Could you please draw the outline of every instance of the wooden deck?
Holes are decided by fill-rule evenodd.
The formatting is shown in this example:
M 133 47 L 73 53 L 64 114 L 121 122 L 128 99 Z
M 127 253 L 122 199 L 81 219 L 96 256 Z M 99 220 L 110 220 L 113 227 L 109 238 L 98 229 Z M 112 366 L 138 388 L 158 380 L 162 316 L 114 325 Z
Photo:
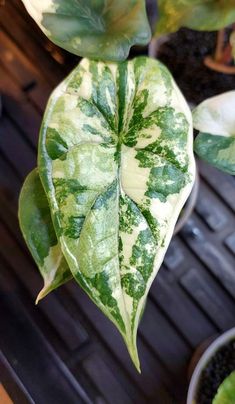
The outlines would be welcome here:
M 0 314 L 1 321 L 0 344 L 0 382 L 6 390 L 14 403 L 58 404 L 63 403 L 158 404 L 184 404 L 188 383 L 187 371 L 190 359 L 196 347 L 204 340 L 235 326 L 235 179 L 219 172 L 204 164 L 200 164 L 201 183 L 197 207 L 184 229 L 172 242 L 162 267 L 152 287 L 143 319 L 140 326 L 138 343 L 143 374 L 138 375 L 130 361 L 124 344 L 113 326 L 93 304 L 75 283 L 71 282 L 49 296 L 37 306 L 33 305 L 35 297 L 42 286 L 42 281 L 19 232 L 17 217 L 17 199 L 24 177 L 36 164 L 36 152 L 40 122 L 47 99 L 51 91 L 78 60 L 50 44 L 25 12 L 19 0 L 8 0 L 4 7 L 0 7 L 0 91 L 2 98 L 2 114 L 0 118 Z

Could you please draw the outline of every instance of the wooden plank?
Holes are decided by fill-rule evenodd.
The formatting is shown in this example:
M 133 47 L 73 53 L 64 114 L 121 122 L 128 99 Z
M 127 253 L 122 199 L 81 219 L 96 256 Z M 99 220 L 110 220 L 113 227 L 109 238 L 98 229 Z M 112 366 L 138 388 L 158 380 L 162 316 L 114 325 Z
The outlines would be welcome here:
M 185 370 L 185 365 L 189 359 L 191 354 L 191 350 L 189 347 L 159 310 L 149 299 L 139 328 L 140 333 L 151 348 L 159 357 L 168 369 L 170 371 L 176 375 L 182 374 Z
M 204 282 L 203 278 L 200 277 L 200 273 L 196 269 L 192 268 L 181 278 L 181 283 L 185 289 L 186 289 L 195 300 L 200 307 L 205 311 L 210 318 L 213 323 L 222 331 L 228 330 L 230 328 L 234 327 L 235 323 L 235 307 L 232 312 L 223 301 L 213 289 L 210 284 Z
M 198 199 L 196 207 L 196 211 L 211 230 L 218 232 L 224 231 L 229 223 L 230 218 L 232 218 L 231 212 L 226 207 L 216 195 L 210 191 L 208 187 L 203 180 L 201 181 L 199 191 Z
M 22 179 L 36 166 L 36 154 L 18 131 L 13 125 L 7 117 L 3 115 L 0 120 L 0 150 L 5 154 L 12 165 L 19 173 Z
M 67 73 L 74 67 L 74 64 L 77 64 L 79 58 L 66 51 L 52 43 L 41 30 L 27 12 L 22 2 L 20 2 L 17 0 L 11 0 L 11 5 L 14 6 L 15 10 L 14 14 L 20 14 L 24 21 L 24 25 L 28 28 L 35 43 L 46 51 L 49 57 L 55 59 L 56 63 L 60 65 L 60 69 Z
M 23 383 L 33 402 L 58 403 L 84 403 L 91 404 L 91 402 L 82 388 L 65 366 L 42 335 L 33 320 L 27 313 L 20 301 L 14 294 L 9 295 L 1 291 L 1 301 L 0 310 L 1 324 L 5 332 L 0 334 L 0 341 L 2 350 L 4 355 Z
M 197 275 L 205 286 L 207 285 L 212 290 L 213 294 L 211 305 L 213 304 L 216 295 L 216 300 L 221 301 L 224 307 L 226 307 L 229 313 L 234 313 L 234 302 L 230 296 L 225 291 L 222 285 L 217 282 L 211 275 L 216 275 L 219 280 L 227 276 L 224 272 L 224 267 L 216 262 L 217 268 L 213 265 L 211 260 L 204 251 L 204 247 L 207 240 L 211 240 L 210 233 L 206 227 L 205 233 L 208 232 L 208 235 L 204 234 L 201 223 L 197 220 L 197 227 L 195 224 L 195 220 L 192 224 L 192 218 L 181 233 L 189 247 L 195 249 L 196 255 L 194 255 L 179 239 L 177 246 L 181 251 L 182 256 L 184 256 L 184 261 L 180 262 L 180 273 L 178 276 L 178 270 L 177 266 L 172 270 L 163 271 L 164 277 L 165 287 L 168 286 L 169 290 L 177 291 L 177 288 L 174 283 L 178 281 L 181 284 L 183 278 L 188 275 L 189 267 L 197 268 Z M 189 302 L 184 304 L 186 307 L 190 306 L 190 301 L 194 300 L 195 304 L 197 303 L 202 317 L 198 323 L 200 326 L 195 332 L 203 335 L 205 329 L 204 340 L 217 332 L 218 326 L 216 322 L 212 328 L 212 318 L 210 321 L 205 319 L 205 313 L 207 313 L 207 302 L 201 299 L 200 305 L 194 296 L 194 285 L 191 281 L 192 295 L 188 287 L 187 291 L 189 294 Z M 218 233 L 214 233 L 215 241 L 215 248 L 217 248 L 218 242 Z M 190 329 L 190 323 L 189 320 L 185 322 L 185 327 Z M 177 307 L 177 301 L 175 304 L 169 305 L 172 310 Z M 194 320 L 195 312 L 191 309 L 192 315 L 192 321 Z M 229 226 L 233 227 L 233 221 L 230 220 Z M 179 296 L 179 300 L 183 302 L 182 296 Z M 210 265 L 209 272 L 207 269 L 207 264 Z M 206 266 L 203 266 L 202 261 L 205 261 Z M 165 303 L 167 311 L 167 300 Z M 230 314 L 230 322 L 232 320 Z M 171 296 L 168 297 L 171 301 Z M 227 256 L 226 253 L 223 255 Z M 180 314 L 180 309 L 178 311 Z
M 179 237 L 178 238 L 177 236 L 172 239 L 164 259 L 164 264 L 172 273 L 173 275 L 173 279 L 177 273 L 177 277 L 182 271 L 185 261 L 184 250 L 183 252 L 181 244 Z
M 3 198 L 4 195 L 8 202 L 11 200 L 17 201 L 18 196 L 21 186 L 22 181 L 21 181 L 15 168 L 14 167 L 12 168 L 11 164 L 7 160 L 3 154 L 4 153 L 1 153 L 0 164 L 0 193 Z
M 1 379 L 3 384 L 6 388 L 9 393 L 14 404 L 34 404 L 34 403 L 20 380 L 17 375 L 12 368 L 11 365 L 1 351 L 0 352 L 0 371 Z
M 19 227 L 19 223 L 17 214 L 18 208 L 18 199 L 16 204 L 14 200 L 10 200 L 3 194 L 4 193 L 0 194 L 0 220 L 4 226 L 9 232 L 13 238 L 17 243 L 21 251 L 25 256 L 26 254 L 29 259 L 31 263 L 32 259 L 32 258 L 23 237 Z
M 232 233 L 228 235 L 224 241 L 225 244 L 231 252 L 235 255 L 235 232 Z
M 36 24 L 33 30 L 31 26 L 29 26 L 25 20 L 24 16 L 17 12 L 15 8 L 12 3 L 8 1 L 5 6 L 1 8 L 0 19 L 0 23 L 9 37 L 14 38 L 14 41 L 16 44 L 22 51 L 29 60 L 34 64 L 38 65 L 43 75 L 50 84 L 54 86 L 61 80 L 65 74 L 62 64 L 64 61 L 61 55 L 61 65 L 58 64 L 43 47 L 39 46 L 39 44 L 36 40 L 37 31 Z M 12 18 L 14 18 L 14 24 L 12 24 Z
M 186 244 L 190 246 L 190 247 L 211 272 L 221 283 L 235 300 L 235 281 L 234 260 L 227 255 L 225 250 L 223 251 L 224 247 L 220 244 L 208 234 L 208 230 L 199 222 L 195 215 L 192 215 L 188 223 L 184 228 L 181 233 L 183 237 Z
M 15 83 L 4 68 L 0 65 L 0 94 L 1 92 L 3 110 L 7 115 L 21 130 L 25 135 L 30 144 L 31 144 L 36 148 L 38 142 L 39 130 L 41 123 L 42 118 L 38 111 L 34 107 L 29 101 L 26 93 L 21 90 L 20 86 Z
M 215 334 L 217 330 L 208 320 L 201 310 L 197 307 L 190 297 L 183 291 L 177 283 L 173 285 L 169 283 L 166 271 L 162 268 L 151 288 L 150 293 L 151 298 L 157 303 L 175 326 L 177 330 L 181 333 L 191 346 L 195 348 L 206 339 Z
M 136 385 L 145 394 L 153 396 L 156 394 L 156 390 L 167 385 L 172 385 L 173 383 L 168 373 L 162 364 L 154 358 L 152 353 L 143 342 L 141 338 L 138 339 L 138 343 L 141 365 L 141 376 L 137 373 L 132 364 L 128 355 L 126 348 L 122 339 L 115 327 L 110 322 L 100 311 L 82 290 L 81 291 L 76 283 L 72 282 L 65 286 L 76 303 L 79 311 L 83 313 L 93 328 L 93 332 L 90 332 L 95 336 L 98 332 L 99 339 L 105 342 L 105 344 L 111 351 L 116 362 L 120 363 L 134 382 L 128 382 L 134 389 Z
M 150 300 L 148 300 L 142 320 L 139 327 L 139 333 L 150 348 L 154 352 L 171 374 L 171 382 L 174 386 L 172 386 L 170 391 L 174 392 L 175 395 L 178 400 L 182 400 L 187 390 L 187 365 L 190 359 L 192 352 L 190 348 L 180 336 L 172 325 L 160 311 L 153 304 Z
M 22 52 L 15 44 L 5 33 L 0 27 L 0 64 L 5 67 L 15 81 L 20 85 L 22 89 L 30 88 L 30 91 L 28 91 L 28 96 L 42 112 L 45 107 L 46 103 L 51 92 L 53 87 L 48 84 L 43 78 L 41 74 L 40 69 L 38 69 L 28 60 Z
M 222 171 L 217 170 L 208 164 L 202 161 L 199 162 L 200 173 L 207 182 L 228 206 L 235 212 L 235 188 L 234 179 L 230 175 L 220 172 Z
M 24 255 L 17 244 L 1 223 L 0 224 L 0 240 L 1 238 L 0 254 L 12 269 L 17 277 L 24 286 L 34 300 L 42 286 L 42 282 L 37 270 L 30 259 Z M 87 333 L 81 325 L 73 320 L 53 294 L 51 294 L 41 301 L 38 306 L 38 309 L 42 311 L 44 315 L 49 321 L 66 346 L 71 350 L 80 347 L 87 339 Z M 4 212 L 0 212 L 0 214 L 4 214 Z M 11 254 L 13 250 L 15 254 Z
M 0 24 L 0 56 L 1 64 L 5 66 L 6 68 L 21 86 L 23 87 L 33 81 L 36 81 L 38 77 L 38 74 L 35 67 L 34 68 L 28 60 L 15 44 L 7 35 L 3 30 Z
M 83 360 L 82 364 L 85 370 L 94 383 L 101 394 L 108 403 L 117 404 L 129 404 L 133 403 L 133 402 L 116 377 L 112 373 L 109 367 L 102 359 L 97 353 L 95 353 Z M 134 401 L 139 404 L 144 404 L 144 401 L 140 400 Z

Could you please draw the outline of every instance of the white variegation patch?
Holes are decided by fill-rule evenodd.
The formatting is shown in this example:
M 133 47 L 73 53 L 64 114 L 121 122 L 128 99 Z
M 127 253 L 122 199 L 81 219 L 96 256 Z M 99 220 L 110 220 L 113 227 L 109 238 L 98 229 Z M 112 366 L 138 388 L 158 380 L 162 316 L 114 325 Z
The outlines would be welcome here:
M 145 193 L 147 188 L 146 182 L 149 176 L 150 170 L 149 168 L 144 168 L 139 166 L 139 162 L 135 157 L 137 152 L 133 149 L 129 148 L 124 145 L 122 148 L 122 156 L 120 174 L 120 182 L 124 193 L 125 193 L 134 201 L 141 204 L 145 197 Z
M 235 136 L 235 91 L 231 91 L 212 97 L 202 102 L 193 112 L 193 120 L 195 129 L 199 130 L 200 132 L 214 135 L 218 135 L 227 137 L 231 136 Z

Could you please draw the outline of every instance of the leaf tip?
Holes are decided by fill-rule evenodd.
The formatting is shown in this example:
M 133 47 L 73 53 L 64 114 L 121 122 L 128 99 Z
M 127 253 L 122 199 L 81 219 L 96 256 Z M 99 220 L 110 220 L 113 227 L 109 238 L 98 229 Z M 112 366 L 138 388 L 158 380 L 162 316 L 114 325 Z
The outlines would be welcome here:
M 39 301 L 45 296 L 41 296 L 41 292 L 40 292 L 37 297 L 35 301 L 35 305 L 38 305 Z
M 48 286 L 44 285 L 44 286 L 40 292 L 39 293 L 35 301 L 35 305 L 37 305 L 39 302 L 40 301 L 45 297 L 47 296 L 47 295 L 50 291 L 49 289 L 48 291 Z
M 133 339 L 130 341 L 126 341 L 127 348 L 132 361 L 135 367 L 139 374 L 141 374 L 141 371 L 139 357 L 136 342 L 137 341 Z
M 135 352 L 130 352 L 129 350 L 131 357 L 131 358 L 135 367 L 139 374 L 141 374 L 140 362 L 139 359 L 137 350 L 135 347 Z

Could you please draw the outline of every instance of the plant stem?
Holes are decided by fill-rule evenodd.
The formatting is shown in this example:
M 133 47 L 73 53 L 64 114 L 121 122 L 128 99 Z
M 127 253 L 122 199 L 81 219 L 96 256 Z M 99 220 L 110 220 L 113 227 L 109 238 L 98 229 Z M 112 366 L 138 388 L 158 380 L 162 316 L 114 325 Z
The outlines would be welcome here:
M 216 47 L 215 54 L 214 58 L 216 62 L 221 62 L 223 58 L 223 54 L 225 38 L 225 31 L 226 30 L 222 29 L 218 31 L 217 36 L 217 42 Z
M 230 65 L 232 60 L 232 48 L 230 44 L 231 43 L 229 43 L 225 45 L 225 29 L 221 29 L 219 32 L 218 30 L 216 47 L 214 57 L 210 56 L 207 56 L 204 60 L 205 65 L 211 69 L 221 73 L 230 74 L 235 74 L 235 67 L 234 65 Z

